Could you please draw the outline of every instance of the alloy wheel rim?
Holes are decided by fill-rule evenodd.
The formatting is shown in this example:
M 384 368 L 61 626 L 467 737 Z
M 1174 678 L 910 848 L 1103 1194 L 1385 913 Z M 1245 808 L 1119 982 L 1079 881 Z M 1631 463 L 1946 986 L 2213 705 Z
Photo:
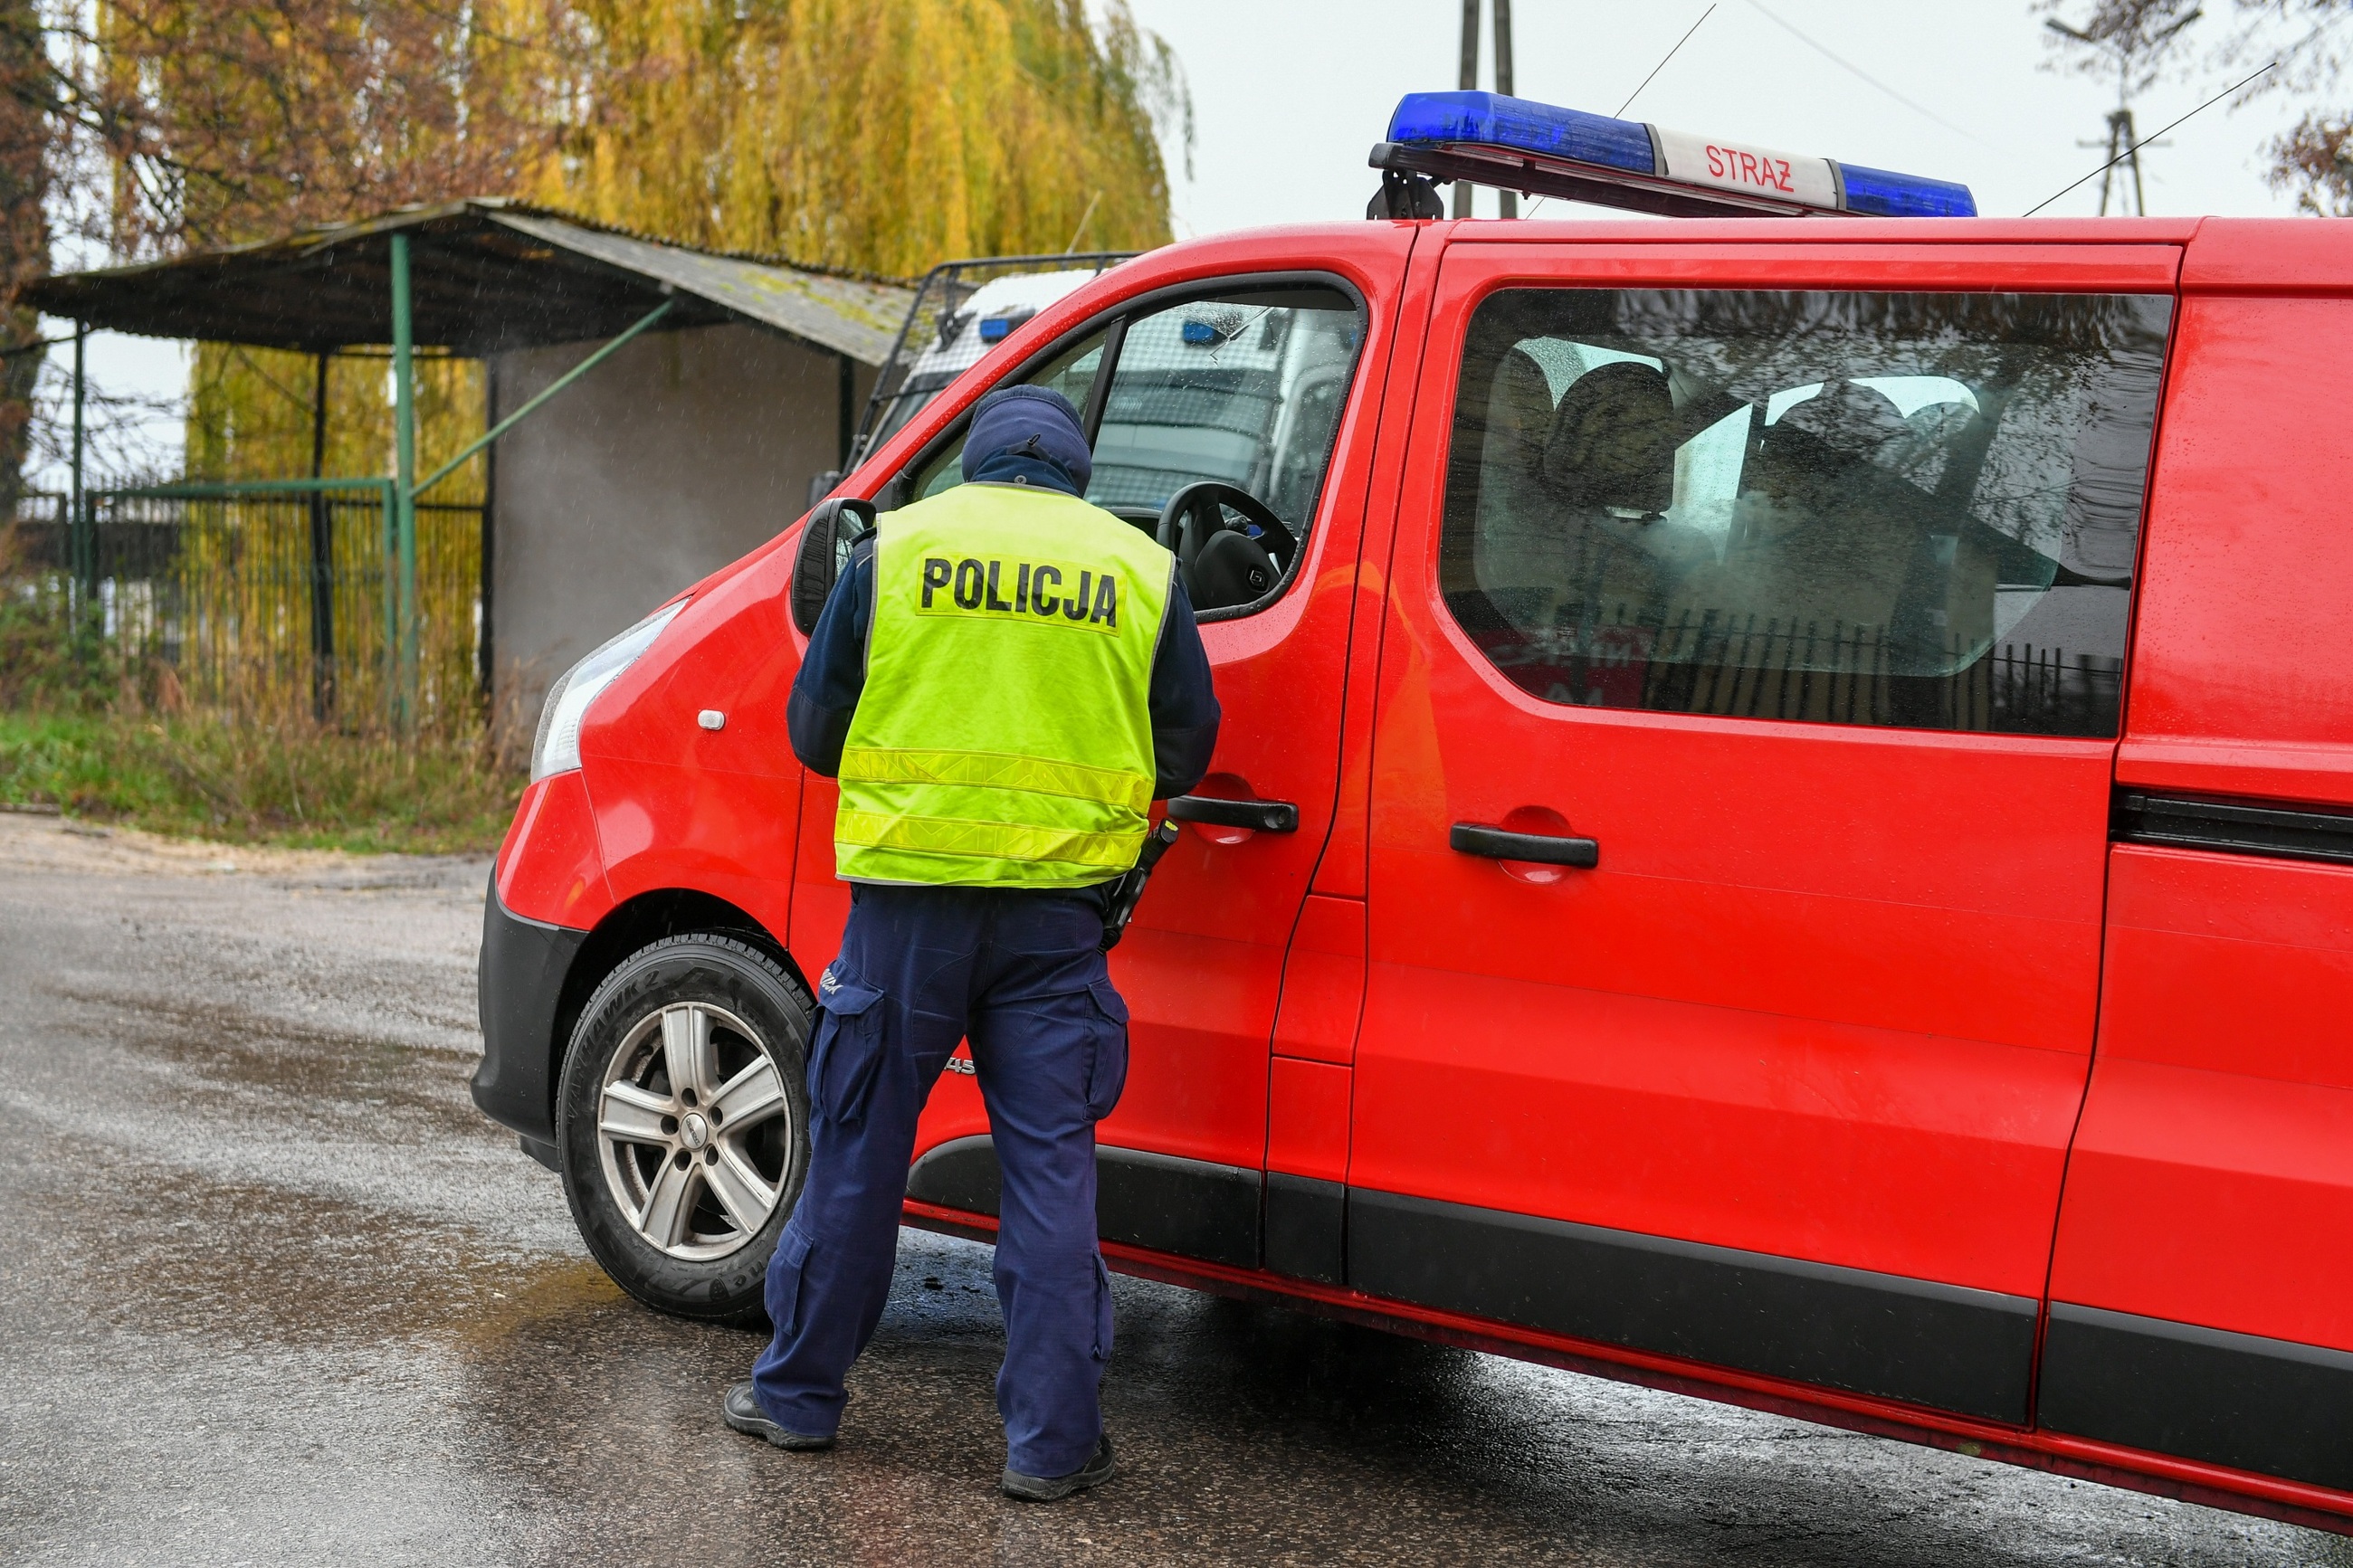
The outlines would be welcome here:
M 610 1194 L 638 1238 L 670 1258 L 707 1262 L 733 1254 L 758 1237 L 782 1200 L 793 1144 L 792 1111 L 781 1075 L 756 1031 L 726 1010 L 700 1002 L 663 1007 L 637 1023 L 608 1059 L 599 1090 L 597 1131 L 600 1162 Z

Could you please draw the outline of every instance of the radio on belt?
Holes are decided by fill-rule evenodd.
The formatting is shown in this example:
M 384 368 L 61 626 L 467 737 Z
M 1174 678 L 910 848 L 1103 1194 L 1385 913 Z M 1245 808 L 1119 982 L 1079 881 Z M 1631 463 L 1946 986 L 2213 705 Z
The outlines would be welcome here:
M 1771 150 L 1482 91 L 1409 93 L 1398 104 L 1386 140 L 1373 148 L 1370 163 L 1385 174 L 1368 216 L 1440 216 L 1433 183 L 1467 181 L 1493 187 L 1665 215 L 1782 216 L 1840 213 L 1876 216 L 1976 216 L 1974 196 L 1963 184 Z

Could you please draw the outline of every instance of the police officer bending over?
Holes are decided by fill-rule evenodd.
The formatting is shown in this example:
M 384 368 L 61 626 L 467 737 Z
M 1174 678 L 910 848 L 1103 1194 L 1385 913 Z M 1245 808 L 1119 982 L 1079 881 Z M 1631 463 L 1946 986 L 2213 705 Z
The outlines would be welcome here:
M 976 404 L 961 463 L 966 483 L 885 516 L 829 595 L 789 700 L 790 740 L 804 764 L 841 781 L 835 839 L 838 873 L 856 886 L 839 954 L 819 981 L 820 1017 L 808 1066 L 813 1150 L 807 1183 L 770 1265 L 765 1291 L 773 1343 L 723 1402 L 727 1425 L 789 1449 L 826 1448 L 836 1440 L 848 1368 L 871 1338 L 887 1297 L 917 1116 L 952 1050 L 968 1037 L 1004 1177 L 994 1276 L 1008 1337 L 997 1393 L 1009 1449 L 1000 1488 L 1010 1498 L 1050 1501 L 1103 1482 L 1115 1469 L 1098 1392 L 1113 1341 L 1112 1301 L 1096 1237 L 1094 1124 L 1115 1106 L 1126 1076 L 1126 1014 L 1101 952 L 1106 887 L 1138 859 L 1150 801 L 1187 792 L 1206 773 L 1220 719 L 1207 658 L 1172 556 L 1141 531 L 1082 500 L 1092 464 L 1076 412 L 1059 393 L 1017 385 Z

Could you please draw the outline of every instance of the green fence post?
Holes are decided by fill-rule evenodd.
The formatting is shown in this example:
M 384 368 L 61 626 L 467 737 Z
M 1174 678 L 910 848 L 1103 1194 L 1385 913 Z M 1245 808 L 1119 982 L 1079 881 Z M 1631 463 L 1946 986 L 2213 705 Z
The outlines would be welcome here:
M 68 549 L 72 586 L 69 602 L 75 632 L 95 598 L 95 548 L 85 489 L 85 363 L 86 323 L 76 321 L 74 339 L 70 489 Z
M 381 596 L 384 643 L 383 695 L 387 722 L 397 725 L 399 714 L 398 694 L 399 644 L 396 586 L 398 559 L 396 480 L 377 480 L 381 494 L 383 561 Z
M 409 236 L 397 232 L 389 237 L 396 409 L 396 511 L 398 590 L 397 727 L 404 734 L 412 731 L 417 718 L 417 621 L 416 512 L 416 443 L 413 369 L 413 332 Z

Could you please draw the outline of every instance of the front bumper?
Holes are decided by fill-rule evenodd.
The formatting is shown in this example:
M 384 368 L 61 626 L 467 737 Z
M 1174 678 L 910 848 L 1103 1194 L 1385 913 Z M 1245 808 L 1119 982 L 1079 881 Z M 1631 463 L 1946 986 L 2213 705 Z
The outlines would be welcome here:
M 478 979 L 480 1016 L 484 1040 L 484 1057 L 470 1083 L 473 1100 L 485 1114 L 521 1135 L 524 1150 L 552 1167 L 554 1157 L 554 1088 L 561 1044 L 554 1035 L 565 984 L 587 932 L 533 921 L 511 913 L 501 903 L 494 877 L 487 894 Z

